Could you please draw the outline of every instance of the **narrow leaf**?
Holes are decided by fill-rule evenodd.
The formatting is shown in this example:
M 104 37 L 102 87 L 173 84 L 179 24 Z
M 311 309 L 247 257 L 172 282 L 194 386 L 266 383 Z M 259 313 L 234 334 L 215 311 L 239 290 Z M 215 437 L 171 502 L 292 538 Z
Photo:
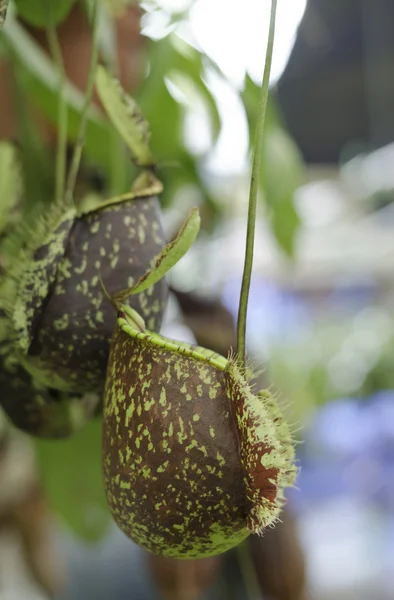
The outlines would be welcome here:
M 21 174 L 14 147 L 10 144 L 4 141 L 0 141 L 0 234 L 4 231 L 8 224 L 10 214 L 17 204 L 19 194 L 21 190 Z
M 115 295 L 114 300 L 116 304 L 120 304 L 131 295 L 139 293 L 147 289 L 163 278 L 168 271 L 186 254 L 193 244 L 198 234 L 200 226 L 200 217 L 198 208 L 194 207 L 189 216 L 173 241 L 166 245 L 160 253 L 156 257 L 152 268 L 147 271 L 133 286 Z
M 132 158 L 136 165 L 144 167 L 151 167 L 155 165 L 155 161 L 152 155 L 149 144 L 150 135 L 148 123 L 144 118 L 136 102 L 124 91 L 119 82 L 108 73 L 104 67 L 97 68 L 96 83 L 97 90 L 101 101 L 112 123 L 126 144 L 131 153 Z
M 276 127 L 268 131 L 265 141 L 263 153 L 263 160 L 261 174 L 261 183 L 271 222 L 272 228 L 278 243 L 290 258 L 294 253 L 294 248 L 296 237 L 300 224 L 300 220 L 294 204 L 294 196 L 295 192 L 302 182 L 302 160 L 295 144 L 283 129 Z
M 10 13 L 7 19 L 7 25 L 4 29 L 2 40 L 19 67 L 23 69 L 25 82 L 23 91 L 32 103 L 41 110 L 44 114 L 53 124 L 57 124 L 58 94 L 58 74 L 56 68 L 48 57 L 33 39 Z M 110 161 L 110 141 L 109 128 L 97 109 L 90 107 L 85 148 L 90 157 L 106 166 Z M 68 135 L 71 140 L 75 140 L 77 136 L 84 96 L 75 86 L 68 81 L 64 91 L 68 114 Z

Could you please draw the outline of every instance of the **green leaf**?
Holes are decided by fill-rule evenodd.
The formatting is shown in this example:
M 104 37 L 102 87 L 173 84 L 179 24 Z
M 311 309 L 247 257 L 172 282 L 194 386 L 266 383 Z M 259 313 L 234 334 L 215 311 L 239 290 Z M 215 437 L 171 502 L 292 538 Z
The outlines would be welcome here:
M 17 21 L 10 14 L 2 37 L 5 45 L 24 73 L 24 88 L 23 93 L 41 110 L 51 123 L 57 126 L 58 100 L 58 76 L 56 68 L 48 57 Z M 111 162 L 110 143 L 110 131 L 105 121 L 94 107 L 89 108 L 85 147 L 86 153 L 94 160 L 107 167 Z M 68 81 L 65 87 L 65 95 L 68 111 L 68 135 L 70 140 L 76 140 L 79 128 L 80 116 L 84 101 L 84 95 Z
M 149 54 L 150 62 L 150 75 L 143 84 L 138 97 L 139 103 L 150 125 L 152 133 L 152 144 L 153 150 L 160 160 L 174 160 L 180 150 L 184 148 L 184 132 L 183 125 L 185 110 L 184 105 L 172 97 L 168 90 L 165 82 L 165 78 L 171 78 L 171 73 L 178 71 L 184 77 L 190 80 L 206 105 L 211 121 L 214 140 L 216 140 L 221 130 L 221 121 L 216 101 L 204 80 L 205 73 L 204 60 L 200 52 L 173 35 L 170 35 L 160 40 L 150 42 Z
M 150 42 L 149 56 L 150 60 L 150 74 L 143 83 L 138 96 L 138 102 L 151 127 L 151 146 L 160 166 L 160 177 L 163 181 L 164 187 L 161 202 L 163 207 L 171 205 L 176 192 L 185 186 L 194 185 L 201 194 L 208 218 L 203 219 L 204 224 L 214 225 L 219 216 L 220 206 L 211 193 L 198 167 L 198 159 L 185 147 L 184 136 L 184 128 L 185 106 L 171 95 L 165 81 L 173 72 L 183 70 L 181 75 L 204 87 L 204 91 L 199 94 L 204 97 L 211 120 L 214 138 L 220 131 L 221 124 L 215 99 L 203 81 L 204 73 L 204 62 L 197 50 L 186 45 L 174 44 L 171 35 L 161 40 Z
M 281 128 L 271 128 L 266 131 L 263 153 L 263 162 L 261 172 L 261 183 L 265 199 L 269 212 L 274 233 L 278 242 L 282 248 L 289 256 L 293 255 L 296 236 L 300 224 L 300 220 L 294 205 L 294 193 L 302 182 L 302 161 L 298 150 L 287 134 Z
M 214 138 L 216 141 L 221 129 L 221 119 L 216 101 L 204 79 L 205 75 L 204 61 L 202 53 L 188 44 L 177 36 L 169 36 L 167 43 L 169 45 L 168 56 L 168 64 L 171 70 L 179 71 L 182 75 L 190 80 L 206 105 L 211 122 Z M 162 39 L 159 44 L 165 43 Z
M 4 24 L 6 16 L 7 8 L 8 4 L 8 0 L 0 0 L 0 30 Z
M 136 165 L 144 167 L 150 167 L 155 165 L 155 161 L 152 155 L 149 144 L 150 133 L 148 123 L 144 118 L 136 102 L 124 91 L 119 82 L 108 73 L 104 67 L 99 66 L 97 70 L 96 81 L 96 86 L 101 101 L 112 123 L 124 141 L 131 153 L 132 158 Z
M 293 257 L 295 249 L 296 234 L 300 225 L 300 219 L 293 203 L 293 197 L 292 195 L 286 198 L 282 198 L 275 208 L 271 215 L 271 225 L 277 241 L 281 247 L 289 257 Z
M 25 85 L 26 81 L 25 72 L 17 62 L 14 66 L 15 90 L 15 103 L 18 128 L 18 137 L 22 167 L 24 188 L 28 193 L 23 194 L 21 206 L 24 213 L 23 218 L 30 222 L 29 212 L 36 209 L 37 205 L 50 202 L 52 199 L 54 183 L 54 166 L 53 157 L 45 144 L 32 106 L 29 97 L 25 92 Z
M 257 112 L 258 104 L 260 96 L 260 87 L 252 80 L 248 74 L 245 76 L 244 87 L 241 93 L 241 97 L 243 102 L 247 118 L 250 132 L 254 131 Z M 269 127 L 271 119 L 271 115 L 270 106 L 267 106 L 266 121 L 266 127 Z
M 192 211 L 173 241 L 166 245 L 160 253 L 155 257 L 153 267 L 150 269 L 130 288 L 121 292 L 114 297 L 115 303 L 121 303 L 132 294 L 136 294 L 146 290 L 164 277 L 167 272 L 186 254 L 193 244 L 198 234 L 200 227 L 200 218 L 198 208 L 194 207 Z
M 44 28 L 52 25 L 56 25 L 63 21 L 67 16 L 76 0 L 14 0 L 18 14 L 22 19 L 34 26 Z
M 10 214 L 16 205 L 21 191 L 21 178 L 20 167 L 17 160 L 15 148 L 9 143 L 4 141 L 0 141 L 0 235 L 5 229 L 9 222 Z
M 35 442 L 42 483 L 52 509 L 73 532 L 77 536 L 91 542 L 97 541 L 106 533 L 111 522 L 110 514 L 107 507 L 102 479 L 101 464 L 101 434 L 102 424 L 101 419 L 96 419 L 75 435 L 67 440 L 48 441 L 40 440 Z
M 140 104 L 149 123 L 152 134 L 151 143 L 155 156 L 157 156 L 159 162 L 177 160 L 179 154 L 184 147 L 183 132 L 184 111 L 180 104 L 169 93 L 165 84 L 164 79 L 160 79 L 156 74 L 152 74 L 152 80 L 149 85 L 149 89 L 145 89 L 142 97 L 140 100 Z
M 263 192 L 263 198 L 267 207 L 272 229 L 278 243 L 288 256 L 293 256 L 296 237 L 300 224 L 300 220 L 294 204 L 294 194 L 303 181 L 303 163 L 301 155 L 297 147 L 282 125 L 276 109 L 273 97 L 270 97 L 267 109 L 261 175 L 261 188 Z M 257 115 L 257 109 L 260 93 L 260 87 L 254 83 L 250 77 L 246 75 L 242 97 L 248 121 L 250 134 L 250 143 L 252 144 Z

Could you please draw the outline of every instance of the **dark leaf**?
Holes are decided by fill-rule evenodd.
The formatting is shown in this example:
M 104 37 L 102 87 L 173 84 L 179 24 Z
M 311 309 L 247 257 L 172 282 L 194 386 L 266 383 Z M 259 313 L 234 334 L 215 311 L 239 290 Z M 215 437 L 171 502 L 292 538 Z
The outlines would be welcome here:
M 22 19 L 34 26 L 44 28 L 50 25 L 56 25 L 63 21 L 67 16 L 76 0 L 56 0 L 55 2 L 52 0 L 14 0 L 18 14 Z

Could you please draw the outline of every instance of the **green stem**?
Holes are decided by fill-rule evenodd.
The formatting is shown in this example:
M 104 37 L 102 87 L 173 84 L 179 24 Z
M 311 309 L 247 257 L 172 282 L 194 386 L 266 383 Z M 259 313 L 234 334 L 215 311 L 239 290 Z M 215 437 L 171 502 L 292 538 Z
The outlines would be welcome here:
M 126 165 L 128 166 L 128 160 L 126 164 L 124 144 L 114 127 L 111 127 L 110 134 L 110 162 L 109 185 L 110 197 L 116 196 L 121 194 L 131 186 L 127 184 L 127 176 Z M 111 27 L 111 33 L 113 41 L 109 52 L 105 55 L 106 65 L 113 76 L 120 80 L 119 67 L 117 59 L 117 52 L 118 44 L 117 31 L 113 20 L 108 15 L 108 22 Z
M 66 173 L 67 150 L 68 116 L 67 105 L 65 95 L 66 76 L 61 49 L 55 27 L 52 24 L 47 30 L 47 36 L 50 49 L 53 59 L 57 67 L 59 78 L 58 113 L 58 134 L 57 143 L 56 166 L 56 201 L 60 203 L 64 200 Z
M 99 21 L 98 0 L 93 0 L 92 19 L 92 47 L 90 64 L 87 84 L 81 116 L 80 124 L 67 182 L 65 198 L 67 203 L 71 204 L 73 201 L 73 197 L 85 139 L 85 135 L 88 112 L 92 97 L 95 78 L 95 73 L 98 60 L 98 47 Z
M 277 0 L 272 0 L 268 42 L 267 47 L 264 74 L 258 112 L 256 132 L 254 144 L 252 172 L 249 201 L 248 220 L 246 240 L 246 248 L 238 316 L 237 336 L 238 356 L 238 360 L 241 367 L 244 367 L 246 362 L 246 329 L 248 302 L 253 262 L 255 231 L 257 199 L 258 195 L 261 164 L 263 151 L 264 131 L 265 118 L 268 99 L 270 74 L 271 70 L 275 31 Z
M 243 582 L 248 600 L 256 600 L 261 597 L 261 589 L 257 575 L 252 553 L 249 543 L 248 539 L 236 547 L 237 556 Z

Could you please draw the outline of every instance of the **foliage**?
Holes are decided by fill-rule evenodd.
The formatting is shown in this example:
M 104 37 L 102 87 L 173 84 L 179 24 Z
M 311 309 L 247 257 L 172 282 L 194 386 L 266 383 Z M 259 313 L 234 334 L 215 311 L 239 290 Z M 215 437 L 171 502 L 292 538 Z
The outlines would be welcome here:
M 296 234 L 300 224 L 300 220 L 294 205 L 294 193 L 302 182 L 302 176 L 303 172 L 301 155 L 295 144 L 282 126 L 272 97 L 267 113 L 261 176 L 261 186 L 268 211 L 272 228 L 278 242 L 288 255 L 293 255 Z M 242 96 L 248 119 L 251 142 L 254 124 L 256 120 L 256 111 L 259 95 L 259 87 L 252 81 L 250 77 L 246 76 Z
M 105 499 L 101 471 L 101 419 L 96 419 L 74 436 L 66 440 L 60 440 L 55 443 L 41 440 L 36 442 L 37 457 L 42 479 L 43 486 L 52 509 L 75 534 L 88 541 L 97 541 L 108 530 L 111 520 Z
M 383 389 L 394 389 L 394 352 L 394 322 L 392 316 L 382 307 L 372 306 L 345 319 L 338 315 L 329 320 L 315 319 L 307 331 L 280 344 L 276 343 L 269 349 L 268 360 L 270 377 L 276 387 L 282 391 L 284 397 L 290 402 L 295 421 L 300 422 L 316 408 L 336 399 L 345 397 L 366 398 Z
M 107 70 L 100 66 L 97 70 L 96 85 L 101 101 L 106 111 L 119 134 L 123 139 L 130 153 L 134 164 L 143 167 L 151 167 L 155 165 L 155 160 L 151 154 L 149 145 L 150 133 L 149 128 L 141 113 L 137 104 L 131 97 L 123 92 L 120 87 L 119 82 L 109 76 Z

